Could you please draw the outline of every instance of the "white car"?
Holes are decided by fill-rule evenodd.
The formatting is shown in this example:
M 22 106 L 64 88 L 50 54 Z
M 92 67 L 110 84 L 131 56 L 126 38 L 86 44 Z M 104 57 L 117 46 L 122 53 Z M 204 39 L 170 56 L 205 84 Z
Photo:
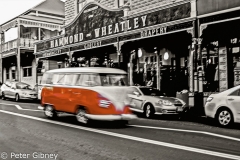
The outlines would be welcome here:
M 20 82 L 12 82 L 8 81 L 1 86 L 1 91 L 2 99 L 9 98 L 15 99 L 15 101 L 20 101 L 18 100 L 25 99 L 36 100 L 37 98 L 37 92 L 28 84 Z
M 240 123 L 240 86 L 235 86 L 237 87 L 234 87 L 225 91 L 215 94 L 211 94 L 207 99 L 205 106 L 205 112 L 206 116 L 211 118 L 215 118 L 219 125 L 224 126 L 228 126 L 235 122 L 236 123 Z
M 149 87 L 141 87 L 131 86 L 132 89 L 130 94 L 128 94 L 129 99 L 130 103 L 130 108 L 132 111 L 144 113 L 145 117 L 147 118 L 151 118 L 154 114 L 158 115 L 175 114 L 183 113 L 186 109 L 187 107 L 185 102 L 180 99 L 173 97 L 166 97 L 160 90 Z

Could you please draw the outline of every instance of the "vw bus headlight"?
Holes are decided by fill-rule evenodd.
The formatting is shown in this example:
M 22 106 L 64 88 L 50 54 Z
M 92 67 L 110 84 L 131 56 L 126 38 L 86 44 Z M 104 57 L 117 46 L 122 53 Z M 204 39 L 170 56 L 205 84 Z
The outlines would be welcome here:
M 108 108 L 110 105 L 111 103 L 112 102 L 103 96 L 99 94 L 98 96 L 99 100 L 99 106 L 104 108 Z
M 99 106 L 104 108 L 108 108 L 110 106 L 111 102 L 107 100 L 99 100 Z

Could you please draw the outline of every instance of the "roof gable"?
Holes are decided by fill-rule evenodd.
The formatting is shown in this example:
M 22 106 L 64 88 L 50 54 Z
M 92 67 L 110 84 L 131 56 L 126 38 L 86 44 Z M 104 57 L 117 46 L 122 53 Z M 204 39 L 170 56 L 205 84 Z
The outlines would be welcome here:
M 60 0 L 46 0 L 44 1 L 38 5 L 32 8 L 31 10 L 33 10 L 43 12 L 54 14 L 61 15 L 65 16 L 64 15 L 64 2 Z

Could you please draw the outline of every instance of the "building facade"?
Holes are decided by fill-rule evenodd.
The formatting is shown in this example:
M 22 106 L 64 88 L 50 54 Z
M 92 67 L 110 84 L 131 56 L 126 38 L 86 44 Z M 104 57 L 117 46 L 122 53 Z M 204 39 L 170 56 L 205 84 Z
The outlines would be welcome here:
M 96 66 L 114 67 L 126 70 L 129 74 L 129 81 L 131 85 L 136 84 L 145 85 L 155 75 L 154 87 L 159 88 L 165 92 L 170 96 L 176 96 L 176 92 L 186 89 L 194 92 L 193 70 L 192 39 L 195 34 L 196 9 L 197 5 L 195 0 L 178 0 L 174 1 L 170 0 L 145 1 L 135 0 L 109 0 L 85 1 L 67 0 L 65 3 L 65 11 L 66 23 L 62 30 L 63 31 L 61 35 L 45 40 L 36 43 L 35 53 L 38 61 L 47 60 L 52 60 L 59 64 L 59 68 L 72 66 L 73 67 Z
M 199 36 L 202 42 L 199 46 L 199 58 L 198 63 L 200 67 L 203 72 L 203 83 L 199 83 L 199 90 L 203 92 L 204 98 L 204 103 L 208 96 L 212 93 L 216 92 L 220 92 L 238 85 L 240 84 L 240 78 L 239 80 L 240 72 L 240 33 L 239 29 L 240 15 L 240 1 L 236 0 L 227 1 L 221 0 L 198 0 L 198 14 L 199 32 Z
M 37 83 L 37 68 L 42 64 L 36 64 L 34 52 L 34 43 L 41 40 L 47 39 L 51 37 L 59 35 L 60 30 L 61 32 L 61 27 L 64 23 L 64 2 L 57 0 L 46 0 L 22 14 L 12 19 L 5 23 L 0 25 L 0 68 L 1 73 L 0 76 L 0 81 L 4 82 L 7 80 L 15 80 L 27 83 L 33 86 Z M 45 62 L 48 64 L 50 62 Z M 51 9 L 48 7 L 51 6 Z

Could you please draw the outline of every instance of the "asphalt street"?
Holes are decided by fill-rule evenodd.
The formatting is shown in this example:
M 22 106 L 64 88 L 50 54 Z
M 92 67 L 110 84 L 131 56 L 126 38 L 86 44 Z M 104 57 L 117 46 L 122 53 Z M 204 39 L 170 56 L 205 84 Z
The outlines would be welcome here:
M 65 159 L 78 160 L 82 159 L 97 160 L 114 159 L 118 160 L 122 159 L 131 160 L 180 160 L 178 159 L 189 160 L 240 159 L 240 126 L 236 124 L 231 128 L 219 128 L 211 120 L 204 118 L 185 118 L 180 120 L 176 117 L 168 116 L 157 116 L 152 119 L 145 119 L 139 115 L 138 119 L 129 122 L 128 126 L 122 126 L 117 123 L 101 122 L 97 122 L 89 127 L 84 126 L 76 122 L 75 117 L 71 115 L 63 114 L 56 120 L 50 120 L 45 117 L 42 111 L 38 109 L 39 104 L 30 102 L 21 102 L 17 103 L 10 100 L 0 100 L 0 159 L 50 159 L 67 160 Z

